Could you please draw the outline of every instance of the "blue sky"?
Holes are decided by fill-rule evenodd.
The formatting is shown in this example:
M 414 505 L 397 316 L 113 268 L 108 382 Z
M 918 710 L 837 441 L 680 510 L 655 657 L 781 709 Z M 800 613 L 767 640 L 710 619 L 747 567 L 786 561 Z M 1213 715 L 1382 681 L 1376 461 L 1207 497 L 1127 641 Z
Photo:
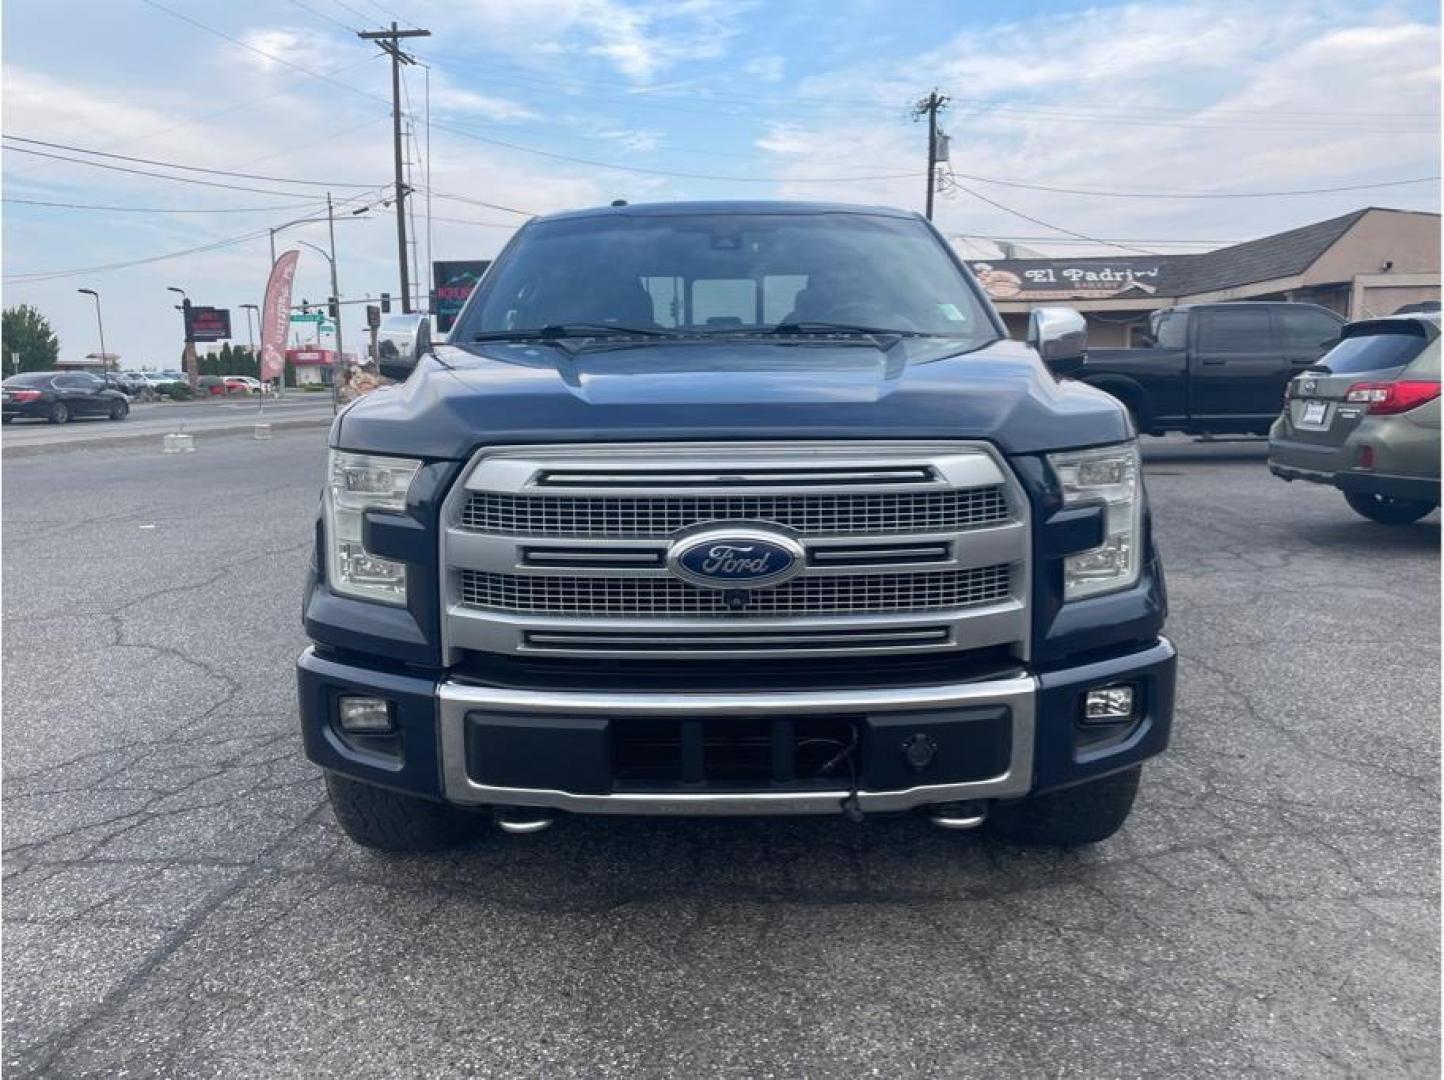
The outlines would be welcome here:
M 383 207 L 357 218 L 349 210 L 375 202 L 391 171 L 388 66 L 351 31 L 393 19 L 434 31 L 412 50 L 427 66 L 407 69 L 417 157 L 424 158 L 425 71 L 430 73 L 430 182 L 419 161 L 412 182 L 432 192 L 431 254 L 438 259 L 492 256 L 525 215 L 608 201 L 730 197 L 817 198 L 921 208 L 925 143 L 907 105 L 935 85 L 954 98 L 942 124 L 952 137 L 954 186 L 938 198 L 936 219 L 970 253 L 989 254 L 989 237 L 1012 237 L 1045 252 L 1104 253 L 1117 248 L 1075 243 L 1069 231 L 1151 250 L 1199 250 L 1199 242 L 1245 239 L 1375 204 L 1438 211 L 1438 182 L 1318 195 L 1240 199 L 1132 198 L 1035 190 L 1015 184 L 1160 195 L 1303 190 L 1434 176 L 1439 172 L 1439 30 L 1436 4 L 1204 0 L 1175 3 L 887 3 L 875 0 L 252 0 L 79 0 L 65 5 L 9 0 L 3 10 L 3 124 L 5 135 L 136 158 L 271 177 L 261 181 L 95 157 L 111 165 L 261 190 L 241 191 L 85 166 L 19 151 L 92 156 L 8 139 L 4 160 L 4 304 L 34 303 L 55 323 L 67 357 L 97 349 L 89 287 L 103 294 L 108 348 L 130 366 L 174 364 L 181 341 L 167 285 L 183 286 L 198 304 L 259 303 L 269 262 L 266 228 L 316 211 L 329 184 L 345 212 L 337 233 L 344 296 L 396 292 L 394 220 Z M 325 262 L 303 247 L 297 297 L 326 295 Z M 281 236 L 325 244 L 325 225 L 308 224 Z M 426 260 L 425 197 L 416 198 L 421 259 Z M 358 341 L 359 308 L 344 327 Z

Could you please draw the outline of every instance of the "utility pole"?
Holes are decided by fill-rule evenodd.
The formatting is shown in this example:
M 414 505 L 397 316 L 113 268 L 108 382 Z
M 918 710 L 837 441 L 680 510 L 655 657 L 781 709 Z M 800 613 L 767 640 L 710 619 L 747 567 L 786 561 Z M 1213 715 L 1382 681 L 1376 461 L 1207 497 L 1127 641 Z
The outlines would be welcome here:
M 938 144 L 937 114 L 947 106 L 949 99 L 934 88 L 927 97 L 920 100 L 915 106 L 912 114 L 914 119 L 919 119 L 926 115 L 928 120 L 928 138 L 926 207 L 925 214 L 928 220 L 932 220 L 935 188 Z
M 391 59 L 393 110 L 393 141 L 399 266 L 402 309 L 404 313 L 411 313 L 411 298 L 408 263 L 406 213 L 405 200 L 408 190 L 404 181 L 401 114 L 400 71 L 401 64 L 415 64 L 416 60 L 400 48 L 399 41 L 404 38 L 431 36 L 429 30 L 419 29 L 401 30 L 394 20 L 388 30 L 358 32 L 361 39 L 374 41 Z

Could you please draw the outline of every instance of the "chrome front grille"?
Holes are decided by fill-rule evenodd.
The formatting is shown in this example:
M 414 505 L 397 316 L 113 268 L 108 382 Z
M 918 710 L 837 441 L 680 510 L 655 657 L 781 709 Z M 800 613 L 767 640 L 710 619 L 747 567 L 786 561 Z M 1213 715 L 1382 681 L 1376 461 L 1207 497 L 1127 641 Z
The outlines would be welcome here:
M 466 570 L 461 572 L 461 602 L 463 606 L 512 614 L 542 614 L 646 618 L 688 616 L 741 619 L 778 615 L 855 615 L 956 609 L 997 602 L 1009 597 L 1011 569 L 1007 563 L 963 570 L 927 573 L 873 574 L 797 578 L 774 588 L 726 591 L 700 588 L 672 577 L 547 577 L 493 574 Z
M 465 649 L 499 654 L 677 659 L 905 654 L 1006 648 L 1022 660 L 1028 653 L 1029 520 L 1027 498 L 998 454 L 982 443 L 818 442 L 593 445 L 495 448 L 478 452 L 444 504 L 441 558 L 446 571 L 443 622 L 448 662 L 459 661 Z M 783 532 L 804 549 L 799 575 L 774 586 L 731 590 L 694 586 L 668 568 L 673 545 L 700 529 L 730 523 Z
M 961 490 L 791 495 L 601 496 L 516 495 L 473 491 L 465 500 L 458 523 L 463 530 L 504 535 L 558 537 L 666 538 L 677 531 L 706 523 L 724 521 L 766 522 L 783 526 L 805 536 L 953 532 L 981 528 L 1009 520 L 1009 508 L 1002 484 Z

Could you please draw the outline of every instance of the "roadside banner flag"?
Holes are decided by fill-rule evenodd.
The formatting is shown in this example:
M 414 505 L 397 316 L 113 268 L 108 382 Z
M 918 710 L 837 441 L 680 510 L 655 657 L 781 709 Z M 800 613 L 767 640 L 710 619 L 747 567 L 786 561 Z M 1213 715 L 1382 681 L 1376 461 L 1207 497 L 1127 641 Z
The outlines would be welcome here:
M 261 334 L 260 378 L 265 381 L 282 377 L 284 373 L 285 351 L 290 322 L 290 311 L 293 282 L 299 257 L 299 250 L 289 250 L 278 257 L 271 271 L 264 299 Z

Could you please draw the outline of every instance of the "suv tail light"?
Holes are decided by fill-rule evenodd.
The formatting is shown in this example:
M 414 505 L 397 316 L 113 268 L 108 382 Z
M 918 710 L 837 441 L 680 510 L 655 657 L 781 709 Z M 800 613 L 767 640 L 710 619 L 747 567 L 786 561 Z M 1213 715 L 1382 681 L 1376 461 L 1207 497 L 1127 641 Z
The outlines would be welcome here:
M 1393 382 L 1365 382 L 1353 384 L 1346 393 L 1346 401 L 1351 403 L 1366 404 L 1371 415 L 1390 415 L 1406 412 L 1437 398 L 1440 394 L 1440 383 L 1435 381 L 1401 380 Z
M 36 400 L 42 397 L 42 391 L 38 390 L 12 390 L 9 395 L 13 401 L 22 403 Z

